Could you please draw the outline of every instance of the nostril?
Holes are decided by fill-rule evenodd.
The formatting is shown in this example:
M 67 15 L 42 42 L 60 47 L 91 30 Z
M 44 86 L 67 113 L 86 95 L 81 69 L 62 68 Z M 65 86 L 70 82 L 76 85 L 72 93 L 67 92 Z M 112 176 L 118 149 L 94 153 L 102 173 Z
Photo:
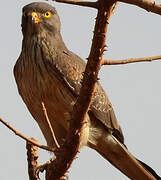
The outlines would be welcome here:
M 36 12 L 32 12 L 31 15 L 33 18 L 38 18 L 38 16 Z

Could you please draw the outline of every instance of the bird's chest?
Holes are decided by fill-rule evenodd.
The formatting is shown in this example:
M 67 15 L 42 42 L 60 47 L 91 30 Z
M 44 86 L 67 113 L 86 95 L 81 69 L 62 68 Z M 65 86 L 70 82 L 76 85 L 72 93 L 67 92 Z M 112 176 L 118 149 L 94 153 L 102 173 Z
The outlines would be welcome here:
M 38 123 L 40 127 L 43 132 L 44 136 L 48 136 L 49 129 L 47 123 L 43 123 L 47 120 L 46 119 L 43 109 L 42 103 L 44 104 L 50 121 L 54 129 L 57 134 L 58 137 L 63 137 L 66 135 L 62 134 L 59 134 L 59 132 L 66 131 L 68 127 L 68 120 L 70 119 L 69 114 L 70 111 L 72 111 L 73 103 L 74 100 L 72 95 L 71 94 L 68 90 L 62 83 L 57 76 L 53 74 L 52 77 L 48 69 L 44 69 L 46 68 L 41 64 L 36 64 L 32 63 L 31 64 L 31 59 L 25 59 L 25 63 L 24 61 L 19 62 L 16 66 L 15 78 L 18 86 L 19 92 L 28 108 L 30 112 Z M 47 141 L 49 141 L 51 141 L 47 138 L 46 137 Z M 52 143 L 48 142 L 48 145 Z M 27 61 L 30 62 L 30 63 L 27 63 Z
M 67 131 L 69 126 L 70 114 L 72 112 L 73 106 L 76 100 L 76 96 L 70 88 L 69 89 L 70 84 L 66 81 L 66 77 L 74 81 L 73 83 L 78 81 L 78 79 L 82 77 L 81 71 L 82 72 L 81 64 L 71 60 L 76 56 L 70 58 L 69 54 L 64 53 L 60 53 L 55 47 L 49 46 L 49 42 L 36 38 L 30 39 L 28 38 L 23 41 L 23 46 L 21 54 L 14 68 L 14 73 L 19 92 L 28 109 L 34 118 L 37 122 L 49 146 L 53 146 L 55 142 L 53 140 L 51 131 L 47 118 L 49 120 L 59 143 L 63 143 L 62 139 L 66 138 Z M 85 133 L 82 144 L 87 144 L 88 134 L 89 129 L 87 126 L 87 133 Z M 46 111 L 46 115 L 43 106 L 44 104 Z M 79 92 L 79 87 L 77 91 L 75 88 L 76 94 L 78 90 Z

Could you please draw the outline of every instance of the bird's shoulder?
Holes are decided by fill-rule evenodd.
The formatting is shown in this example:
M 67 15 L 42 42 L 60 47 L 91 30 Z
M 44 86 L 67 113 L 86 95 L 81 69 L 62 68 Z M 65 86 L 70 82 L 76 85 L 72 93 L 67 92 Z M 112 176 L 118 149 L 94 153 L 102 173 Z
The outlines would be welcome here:
M 54 50 L 56 49 L 52 50 L 52 55 L 51 53 L 50 58 L 48 58 L 46 62 L 47 62 L 52 69 L 52 70 L 56 72 L 55 75 L 60 77 L 57 78 L 62 78 L 64 82 L 73 92 L 74 94 L 78 95 L 81 87 L 81 81 L 83 77 L 83 72 L 85 71 L 86 63 L 85 61 L 78 56 L 72 52 L 66 49 L 60 50 Z

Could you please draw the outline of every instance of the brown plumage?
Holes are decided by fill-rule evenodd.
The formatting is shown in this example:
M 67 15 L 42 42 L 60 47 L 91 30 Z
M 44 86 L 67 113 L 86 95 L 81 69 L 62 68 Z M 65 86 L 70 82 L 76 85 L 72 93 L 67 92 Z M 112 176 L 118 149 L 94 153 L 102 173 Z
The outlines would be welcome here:
M 52 126 L 56 135 L 59 144 L 63 143 L 68 129 L 70 117 L 69 117 L 80 90 L 81 86 L 82 73 L 84 72 L 86 64 L 82 59 L 67 49 L 60 34 L 60 22 L 56 9 L 46 3 L 31 3 L 23 8 L 22 25 L 23 39 L 22 46 L 22 50 L 14 68 L 14 73 L 18 89 L 19 92 L 28 109 L 38 124 L 49 146 L 53 147 L 55 144 L 43 111 L 41 103 L 44 103 Z M 124 138 L 120 127 L 115 116 L 112 106 L 104 91 L 98 82 L 97 84 L 96 91 L 87 116 L 88 124 L 82 142 L 82 146 L 86 145 L 96 150 L 105 158 L 125 174 L 132 179 L 138 180 L 142 177 L 140 180 L 147 179 L 149 173 L 143 170 L 143 168 L 127 150 L 124 145 Z M 152 175 L 150 179 L 155 179 Z

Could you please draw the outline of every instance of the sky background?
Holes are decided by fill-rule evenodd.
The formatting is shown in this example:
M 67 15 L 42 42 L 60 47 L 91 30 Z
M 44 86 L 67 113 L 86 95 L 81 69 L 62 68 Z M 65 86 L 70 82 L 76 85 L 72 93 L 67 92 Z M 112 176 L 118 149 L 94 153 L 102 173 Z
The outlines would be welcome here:
M 102 67 L 99 76 L 101 84 L 107 93 L 113 105 L 116 115 L 121 126 L 125 137 L 125 142 L 130 152 L 138 158 L 151 166 L 161 175 L 161 167 L 160 163 L 161 157 L 161 133 L 160 129 L 161 123 L 161 61 L 149 62 L 126 65 L 108 66 Z M 20 25 L 21 23 L 21 10 L 23 6 L 34 1 L 20 0 L 6 0 L 1 2 L 0 11 L 0 109 L 0 117 L 7 121 L 26 136 L 38 139 L 39 143 L 46 144 L 46 143 L 36 123 L 33 119 L 19 96 L 12 71 L 15 63 L 20 53 L 21 49 L 22 34 Z M 160 34 L 161 24 L 161 16 L 155 14 L 149 13 L 144 10 L 134 6 L 121 3 L 111 20 L 107 42 L 108 50 L 105 54 L 104 58 L 119 59 L 134 57 L 152 56 L 161 54 L 161 38 Z M 88 57 L 91 44 L 96 14 L 96 10 L 94 9 L 50 2 L 56 7 L 61 19 L 62 25 L 62 36 L 68 48 L 80 56 L 84 59 Z M 0 180 L 6 180 L 10 179 L 23 180 L 28 179 L 25 141 L 15 135 L 8 129 L 0 123 Z M 70 171 L 70 180 L 96 180 L 101 179 L 124 180 L 129 180 L 121 173 L 94 151 L 88 148 L 84 148 L 79 155 L 78 159 L 74 162 Z M 52 155 L 40 149 L 40 163 L 47 161 Z M 159 3 L 161 1 L 155 0 Z

